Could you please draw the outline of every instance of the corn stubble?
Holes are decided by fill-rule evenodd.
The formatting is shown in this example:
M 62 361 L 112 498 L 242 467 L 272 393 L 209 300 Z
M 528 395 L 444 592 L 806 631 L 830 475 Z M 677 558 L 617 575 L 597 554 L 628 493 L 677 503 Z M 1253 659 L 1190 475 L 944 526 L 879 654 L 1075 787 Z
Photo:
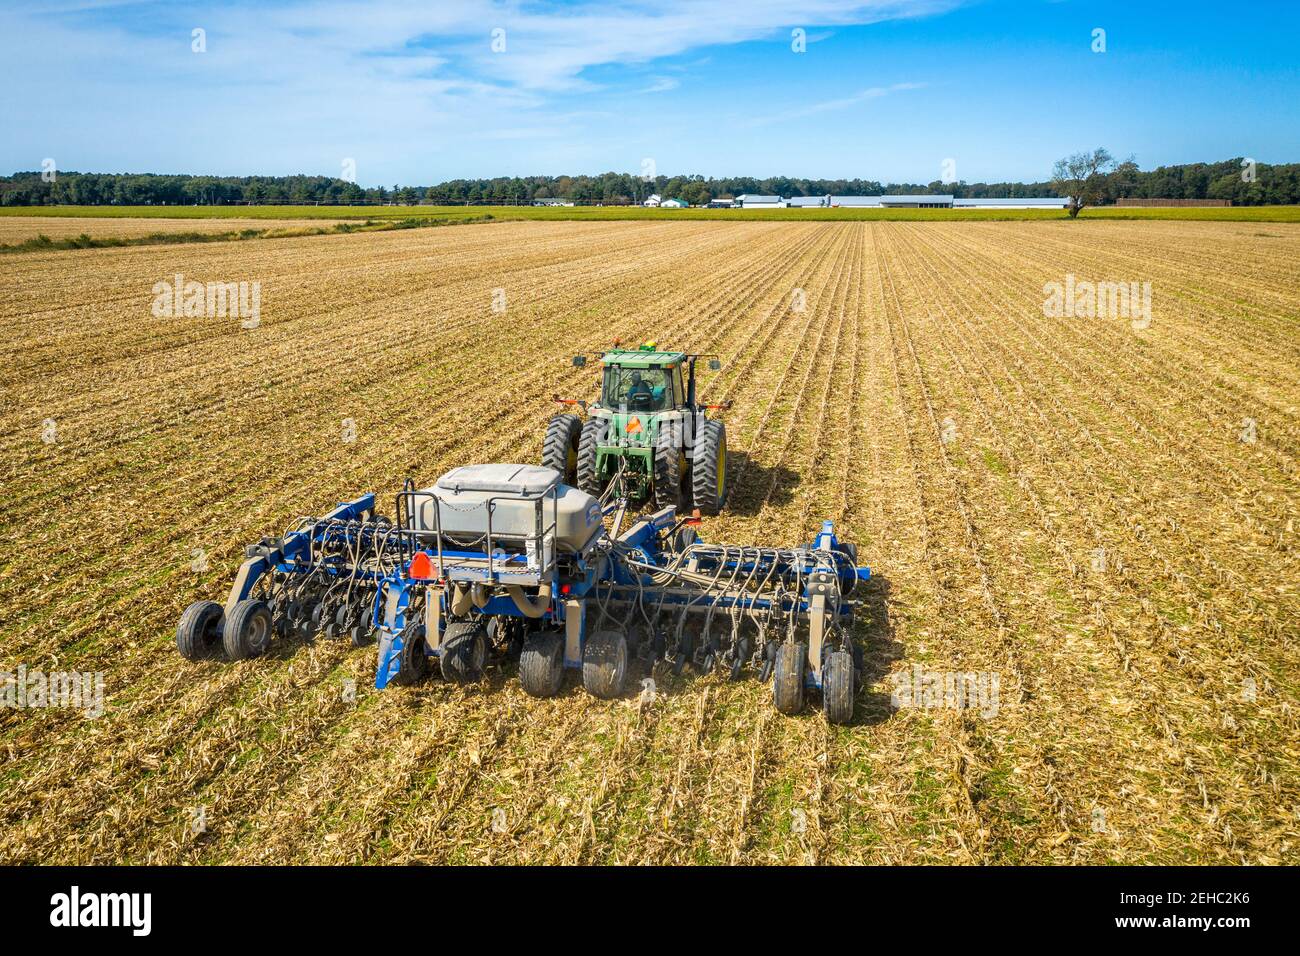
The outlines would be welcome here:
M 0 521 L 0 628 L 3 665 L 104 671 L 109 706 L 99 720 L 66 710 L 0 711 L 0 862 L 703 863 L 1295 863 L 1300 836 L 1296 696 L 1300 569 L 1296 556 L 1300 227 L 1221 223 L 651 223 L 518 223 L 248 243 L 38 252 L 11 257 L 0 279 L 0 427 L 6 507 Z M 572 684 L 555 700 L 528 699 L 505 666 L 477 686 L 371 689 L 375 652 L 326 641 L 286 643 L 254 662 L 187 664 L 173 652 L 173 622 L 191 599 L 224 593 L 247 542 L 369 488 L 390 499 L 408 474 L 425 480 L 458 463 L 536 458 L 551 394 L 590 395 L 593 372 L 568 366 L 571 351 L 601 349 L 618 336 L 722 354 L 724 371 L 706 378 L 706 401 L 730 400 L 731 508 L 702 529 L 713 540 L 793 545 L 830 517 L 876 572 L 858 622 L 868 667 L 856 725 L 833 729 L 814 712 L 783 719 L 757 681 L 656 674 L 657 693 L 596 702 Z M 1044 319 L 1042 285 L 1067 276 L 1152 282 L 1153 322 L 1138 331 L 1125 319 Z M 237 319 L 154 318 L 150 287 L 177 272 L 204 280 L 262 282 L 261 327 L 241 330 Z M 998 674 L 997 711 L 894 708 L 891 676 L 916 668 Z M 507 313 L 491 311 L 495 288 L 506 289 Z M 57 422 L 57 441 L 40 440 L 45 418 Z M 356 441 L 340 440 L 342 419 L 355 421 Z M 1256 441 L 1240 440 L 1245 418 L 1257 423 Z

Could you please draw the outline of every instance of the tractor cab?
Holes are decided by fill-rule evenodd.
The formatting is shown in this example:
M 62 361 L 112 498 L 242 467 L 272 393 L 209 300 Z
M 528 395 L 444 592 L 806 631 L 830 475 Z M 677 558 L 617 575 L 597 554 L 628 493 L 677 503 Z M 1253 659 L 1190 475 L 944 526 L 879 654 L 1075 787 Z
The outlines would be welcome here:
M 696 360 L 707 356 L 711 370 L 722 367 L 715 357 L 661 349 L 652 341 L 634 349 L 616 346 L 598 355 L 603 368 L 599 398 L 592 403 L 556 398 L 566 404 L 579 406 L 589 414 L 585 421 L 574 414 L 557 415 L 549 421 L 543 445 L 543 463 L 560 471 L 572 483 L 599 498 L 613 485 L 620 496 L 638 500 L 652 497 L 657 506 L 685 504 L 686 499 L 706 513 L 716 513 L 726 497 L 725 428 L 721 422 L 708 416 L 709 410 L 723 407 L 697 403 Z M 587 357 L 574 356 L 574 367 L 586 366 Z
M 666 412 L 685 408 L 692 402 L 686 382 L 693 384 L 693 361 L 683 353 L 667 353 L 642 349 L 635 351 L 606 352 L 602 357 L 604 372 L 599 406 L 611 410 L 635 412 Z M 683 366 L 689 366 L 688 376 L 684 378 Z

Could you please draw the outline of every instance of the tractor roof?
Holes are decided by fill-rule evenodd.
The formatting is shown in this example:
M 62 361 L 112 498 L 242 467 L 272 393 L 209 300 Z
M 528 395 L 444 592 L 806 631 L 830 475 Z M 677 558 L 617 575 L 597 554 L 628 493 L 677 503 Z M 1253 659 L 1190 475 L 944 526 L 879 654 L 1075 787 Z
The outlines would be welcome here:
M 607 365 L 617 365 L 629 368 L 647 368 L 653 366 L 666 366 L 679 364 L 686 359 L 686 353 L 677 352 L 619 349 L 605 352 L 602 357 L 602 362 Z

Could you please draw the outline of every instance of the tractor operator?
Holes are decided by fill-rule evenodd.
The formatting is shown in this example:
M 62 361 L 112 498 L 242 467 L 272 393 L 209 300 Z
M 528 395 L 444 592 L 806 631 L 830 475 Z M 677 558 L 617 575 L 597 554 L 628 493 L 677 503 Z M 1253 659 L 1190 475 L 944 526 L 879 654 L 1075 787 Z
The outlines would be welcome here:
M 653 392 L 649 385 L 644 382 L 639 371 L 634 370 L 631 374 L 629 386 L 626 399 L 629 405 L 634 404 L 638 397 L 644 396 L 647 403 L 653 401 Z

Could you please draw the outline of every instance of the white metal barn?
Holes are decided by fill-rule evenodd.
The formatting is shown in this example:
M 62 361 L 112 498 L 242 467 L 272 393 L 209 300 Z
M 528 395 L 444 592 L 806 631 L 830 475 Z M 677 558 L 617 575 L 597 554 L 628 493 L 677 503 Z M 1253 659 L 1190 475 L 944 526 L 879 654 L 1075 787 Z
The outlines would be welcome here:
M 1060 197 L 1036 197 L 1032 198 L 994 198 L 954 199 L 953 208 L 999 209 L 1064 209 L 1068 204 L 1068 198 Z
M 784 199 L 780 197 L 747 195 L 737 197 L 736 204 L 744 208 L 777 208 L 783 206 L 794 208 L 912 208 L 1064 209 L 1068 203 L 1067 198 L 1045 197 L 959 199 L 949 194 L 917 194 L 913 195 L 844 196 L 829 195 Z

